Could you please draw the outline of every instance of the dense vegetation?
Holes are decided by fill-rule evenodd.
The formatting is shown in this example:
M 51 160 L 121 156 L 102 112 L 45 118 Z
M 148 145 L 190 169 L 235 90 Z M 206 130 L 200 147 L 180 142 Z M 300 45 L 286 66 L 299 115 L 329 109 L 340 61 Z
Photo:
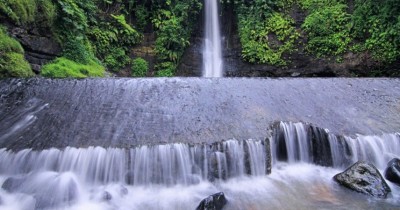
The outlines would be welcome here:
M 173 76 L 176 68 L 185 49 L 188 45 L 194 24 L 202 6 L 199 0 L 169 0 L 165 1 L 151 0 L 118 0 L 114 1 L 104 0 L 0 0 L 0 16 L 6 17 L 15 26 L 37 25 L 47 28 L 60 43 L 63 50 L 63 56 L 44 66 L 41 75 L 51 77 L 72 77 L 103 76 L 104 67 L 111 72 L 117 73 L 124 69 L 132 69 L 132 76 L 146 76 L 149 69 L 146 61 L 138 58 L 133 60 L 130 55 L 130 50 L 141 43 L 145 29 L 150 27 L 150 32 L 156 33 L 155 51 L 157 55 L 156 76 Z M 3 76 L 19 76 L 17 75 L 3 74 Z M 3 52 L 0 57 L 5 60 L 5 56 Z
M 29 77 L 34 75 L 28 62 L 24 58 L 24 51 L 22 47 L 18 41 L 14 39 L 9 36 L 4 28 L 0 26 L 0 77 Z
M 311 55 L 318 57 L 333 57 L 340 63 L 344 54 L 349 52 L 366 53 L 371 54 L 376 61 L 384 64 L 388 64 L 400 58 L 400 1 L 396 0 L 358 0 L 352 1 L 338 0 L 234 0 L 238 18 L 240 40 L 243 48 L 242 57 L 249 62 L 276 65 L 286 65 L 288 60 L 284 56 L 303 48 Z M 300 27 L 295 27 L 293 19 L 290 15 L 293 8 L 300 8 L 306 16 Z
M 27 27 L 32 26 L 43 28 L 59 42 L 63 50 L 62 56 L 42 67 L 41 75 L 48 77 L 82 77 L 104 76 L 104 70 L 118 74 L 122 71 L 127 72 L 126 76 L 142 77 L 147 76 L 174 76 L 184 51 L 190 44 L 190 38 L 199 20 L 203 0 L 27 0 L 0 0 L 0 19 L 7 20 L 7 26 Z M 384 66 L 400 59 L 400 0 L 356 0 L 352 1 L 344 0 L 219 0 L 224 4 L 232 4 L 237 16 L 238 31 L 242 48 L 242 58 L 250 63 L 284 66 L 290 64 L 290 55 L 301 50 L 316 58 L 327 58 L 340 63 L 345 55 L 350 52 L 367 54 Z M 0 27 L 0 77 L 26 77 L 34 75 L 29 65 L 24 58 L 24 51 L 20 44 L 10 36 L 5 27 Z M 132 48 L 140 46 L 145 35 L 150 33 L 155 34 L 154 50 L 157 60 L 150 66 L 144 58 L 132 56 Z M 298 24 L 292 10 L 301 10 L 305 20 Z

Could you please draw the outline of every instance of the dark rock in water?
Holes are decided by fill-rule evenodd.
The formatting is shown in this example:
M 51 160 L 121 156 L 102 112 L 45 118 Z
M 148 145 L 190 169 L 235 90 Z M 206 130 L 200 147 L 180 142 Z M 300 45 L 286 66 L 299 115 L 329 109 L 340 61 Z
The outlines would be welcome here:
M 223 192 L 219 192 L 219 193 L 214 194 L 202 200 L 196 210 L 221 210 L 226 205 L 227 201 Z
M 25 181 L 25 178 L 21 177 L 10 177 L 6 179 L 3 184 L 2 187 L 4 190 L 10 193 L 16 192 Z
M 396 158 L 394 158 L 388 163 L 387 168 L 385 171 L 385 178 L 390 181 L 398 185 L 400 185 L 400 159 Z
M 386 198 L 387 194 L 392 191 L 374 165 L 360 161 L 345 170 L 345 171 L 334 176 L 334 180 L 340 184 L 348 188 L 358 192 L 373 196 L 382 198 Z
M 121 186 L 120 191 L 121 196 L 127 195 L 129 192 L 127 188 L 123 186 Z
M 310 125 L 308 134 L 311 141 L 312 153 L 313 162 L 318 165 L 325 166 L 333 166 L 333 162 L 331 152 L 331 148 L 330 148 L 328 132 L 325 129 L 313 126 L 311 126 Z
M 129 171 L 125 174 L 125 180 L 126 184 L 131 185 L 135 184 L 134 183 L 134 171 L 131 170 Z
M 110 193 L 106 191 L 104 191 L 102 195 L 102 200 L 105 201 L 110 201 L 112 199 L 112 195 Z

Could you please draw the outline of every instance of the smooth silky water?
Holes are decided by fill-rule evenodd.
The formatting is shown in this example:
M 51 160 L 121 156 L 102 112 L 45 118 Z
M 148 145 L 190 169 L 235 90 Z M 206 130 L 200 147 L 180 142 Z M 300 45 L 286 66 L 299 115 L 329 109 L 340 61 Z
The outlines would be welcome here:
M 400 188 L 388 182 L 393 192 L 385 199 L 376 199 L 346 189 L 333 182 L 332 177 L 357 160 L 364 160 L 372 162 L 382 171 L 389 160 L 400 155 L 400 134 L 385 134 L 378 136 L 360 136 L 339 138 L 325 130 L 328 137 L 326 144 L 330 149 L 330 157 L 326 157 L 325 164 L 330 161 L 333 167 L 326 167 L 312 164 L 317 161 L 306 145 L 310 144 L 308 137 L 311 126 L 302 123 L 280 122 L 275 131 L 275 135 L 266 140 L 230 140 L 212 144 L 180 144 L 144 145 L 129 149 L 104 148 L 100 147 L 53 149 L 38 151 L 27 149 L 15 153 L 4 149 L 0 150 L 0 184 L 4 187 L 0 191 L 1 209 L 19 210 L 38 209 L 69 209 L 73 210 L 94 209 L 105 210 L 116 209 L 195 209 L 201 200 L 211 194 L 222 191 L 229 201 L 224 209 L 240 210 L 267 209 L 395 209 L 400 207 Z M 267 156 L 268 147 L 272 149 L 272 160 Z M 272 162 L 272 173 L 268 175 L 269 171 L 269 161 Z M 278 146 L 284 142 L 285 148 Z
M 220 29 L 218 9 L 218 2 L 220 1 L 214 0 L 205 0 L 205 31 L 203 53 L 203 77 L 223 77 L 223 70 L 222 51 L 221 34 Z

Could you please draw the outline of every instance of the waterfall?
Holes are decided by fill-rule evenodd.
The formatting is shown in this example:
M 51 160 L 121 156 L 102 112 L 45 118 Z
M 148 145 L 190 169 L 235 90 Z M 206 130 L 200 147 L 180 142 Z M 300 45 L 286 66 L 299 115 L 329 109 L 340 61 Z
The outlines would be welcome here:
M 35 150 L 26 149 L 15 152 L 7 149 L 0 149 L 0 202 L 0 207 L 4 206 L 8 209 L 70 209 L 112 209 L 118 207 L 125 209 L 194 209 L 201 198 L 220 189 L 230 195 L 230 203 L 234 210 L 244 209 L 251 204 L 257 209 L 263 209 L 267 206 L 281 207 L 282 203 L 271 203 L 265 201 L 291 199 L 290 207 L 299 205 L 308 209 L 319 207 L 320 203 L 313 203 L 320 188 L 326 190 L 331 188 L 331 177 L 341 169 L 359 160 L 364 160 L 374 163 L 381 171 L 390 159 L 400 155 L 400 135 L 395 133 L 376 136 L 360 136 L 351 137 L 334 135 L 327 130 L 303 123 L 281 122 L 272 127 L 272 135 L 264 140 L 230 140 L 208 144 L 204 143 L 193 144 L 185 143 L 176 143 L 153 145 L 145 145 L 129 148 L 114 148 L 94 147 Z M 363 199 L 358 199 L 353 196 L 348 197 L 348 192 L 339 199 L 348 205 L 357 202 L 359 209 L 365 208 Z M 298 192 L 305 192 L 304 185 L 311 193 L 298 198 Z M 392 204 L 388 202 L 383 204 L 387 208 L 392 208 Z M 334 166 L 334 168 L 321 167 L 317 165 Z M 400 196 L 400 192 L 396 191 L 394 196 Z M 271 174 L 272 163 L 275 165 Z M 281 165 L 281 161 L 289 163 Z M 392 203 L 397 206 L 397 200 Z
M 222 54 L 220 28 L 219 24 L 218 11 L 218 0 L 205 0 L 205 37 L 203 55 L 203 77 L 223 77 L 222 62 Z
M 331 133 L 327 130 L 303 123 L 281 122 L 275 127 L 274 135 L 271 140 L 271 153 L 273 161 L 286 161 L 290 163 L 303 162 L 308 163 L 312 163 L 325 166 L 331 166 L 339 168 L 344 168 L 360 160 L 371 162 L 379 168 L 384 169 L 386 165 L 392 158 L 400 156 L 400 134 L 398 133 L 375 135 L 370 136 L 358 135 L 354 137 L 346 136 L 338 136 Z
M 258 176 L 270 173 L 269 152 L 269 144 L 264 141 L 248 140 L 244 141 L 230 140 L 210 145 L 192 145 L 180 143 L 150 146 L 146 145 L 130 149 L 106 148 L 99 147 L 79 148 L 68 147 L 62 150 L 54 149 L 35 151 L 28 149 L 17 152 L 12 152 L 5 149 L 0 149 L 0 174 L 11 176 L 52 171 L 58 173 L 73 172 L 82 182 L 96 184 L 119 183 L 134 185 L 143 185 L 160 184 L 169 186 L 178 184 L 187 185 L 194 184 L 204 180 L 224 179 L 249 175 Z

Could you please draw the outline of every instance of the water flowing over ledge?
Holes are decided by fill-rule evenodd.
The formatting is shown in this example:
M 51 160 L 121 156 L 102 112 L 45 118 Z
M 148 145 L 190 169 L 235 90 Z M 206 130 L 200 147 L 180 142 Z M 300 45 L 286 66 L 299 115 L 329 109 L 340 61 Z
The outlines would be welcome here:
M 394 79 L 265 79 L 230 79 L 173 78 L 169 79 L 107 79 L 61 80 L 34 79 L 28 80 L 0 80 L 0 147 L 16 150 L 31 148 L 37 150 L 53 148 L 100 146 L 104 147 L 129 148 L 141 145 L 173 143 L 194 143 L 198 142 L 211 143 L 229 139 L 250 139 L 263 140 L 268 132 L 268 125 L 278 121 L 308 122 L 323 128 L 329 129 L 331 133 L 352 136 L 356 134 L 371 135 L 383 133 L 395 133 L 400 131 L 400 113 L 398 105 L 400 101 L 400 79 Z
M 33 201 L 29 196 L 24 199 L 25 205 L 33 205 L 37 209 L 52 209 L 76 207 L 76 209 L 86 208 L 85 201 L 99 208 L 106 208 L 117 201 L 119 207 L 130 207 L 126 200 L 132 200 L 132 192 L 143 193 L 150 197 L 159 190 L 175 194 L 178 189 L 189 193 L 205 195 L 220 188 L 228 192 L 235 199 L 230 209 L 242 209 L 254 200 L 243 200 L 243 196 L 261 196 L 256 192 L 268 189 L 265 193 L 288 193 L 302 189 L 298 184 L 316 185 L 310 181 L 317 182 L 315 193 L 325 193 L 327 197 L 314 198 L 306 197 L 311 202 L 327 199 L 328 205 L 324 204 L 324 208 L 336 208 L 344 202 L 349 202 L 344 196 L 338 200 L 342 192 L 330 192 L 330 181 L 324 177 L 337 173 L 337 169 L 319 168 L 315 165 L 330 166 L 337 168 L 343 168 L 359 160 L 364 160 L 374 163 L 382 170 L 391 158 L 400 156 L 400 134 L 396 133 L 377 136 L 364 136 L 350 137 L 334 135 L 327 130 L 310 124 L 286 122 L 279 122 L 270 127 L 270 136 L 264 140 L 231 140 L 208 144 L 190 144 L 180 143 L 157 145 L 144 145 L 129 149 L 107 148 L 102 147 L 51 149 L 36 151 L 29 149 L 14 152 L 4 149 L 0 149 L 0 182 L 2 186 L 0 197 L 5 197 L 9 203 L 19 193 L 34 196 Z M 198 203 L 198 198 L 189 196 L 189 200 L 172 198 L 186 204 L 176 204 L 178 209 L 194 208 L 193 204 Z M 143 198 L 134 198 L 139 205 L 130 209 L 139 209 L 148 201 Z M 287 178 L 295 182 L 278 189 L 272 187 L 282 182 L 287 182 Z M 263 209 L 267 204 L 256 198 L 255 209 Z M 390 207 L 398 203 L 390 199 L 386 202 L 375 204 Z M 154 205 L 146 204 L 148 209 L 160 209 L 160 204 Z M 159 195 L 164 203 L 174 196 Z M 304 205 L 304 200 L 294 200 L 292 205 Z M 400 192 L 394 189 L 394 200 L 400 196 Z M 360 202 L 352 208 L 365 208 Z M 247 186 L 255 183 L 260 184 L 260 188 Z M 169 209 L 170 206 L 162 204 L 162 209 Z M 51 192 L 54 197 L 50 200 L 47 195 Z M 355 204 L 353 198 L 348 204 Z M 314 203 L 306 208 L 316 207 Z M 278 203 L 275 207 L 281 207 L 282 203 Z
M 35 79 L 27 80 L 0 80 L 0 149 L 0 195 L 0 207 L 13 210 L 48 209 L 66 209 L 70 210 L 93 209 L 105 210 L 112 209 L 195 209 L 201 200 L 211 194 L 222 191 L 227 195 L 228 203 L 226 208 L 232 210 L 273 208 L 278 209 L 338 209 L 344 206 L 351 209 L 382 208 L 392 209 L 399 206 L 400 190 L 390 184 L 393 191 L 391 197 L 385 200 L 367 199 L 361 195 L 352 194 L 334 184 L 330 177 L 357 160 L 371 161 L 382 171 L 388 159 L 400 156 L 399 136 L 400 126 L 399 119 L 400 79 L 221 79 L 173 78 L 169 79 L 112 79 L 56 80 Z

